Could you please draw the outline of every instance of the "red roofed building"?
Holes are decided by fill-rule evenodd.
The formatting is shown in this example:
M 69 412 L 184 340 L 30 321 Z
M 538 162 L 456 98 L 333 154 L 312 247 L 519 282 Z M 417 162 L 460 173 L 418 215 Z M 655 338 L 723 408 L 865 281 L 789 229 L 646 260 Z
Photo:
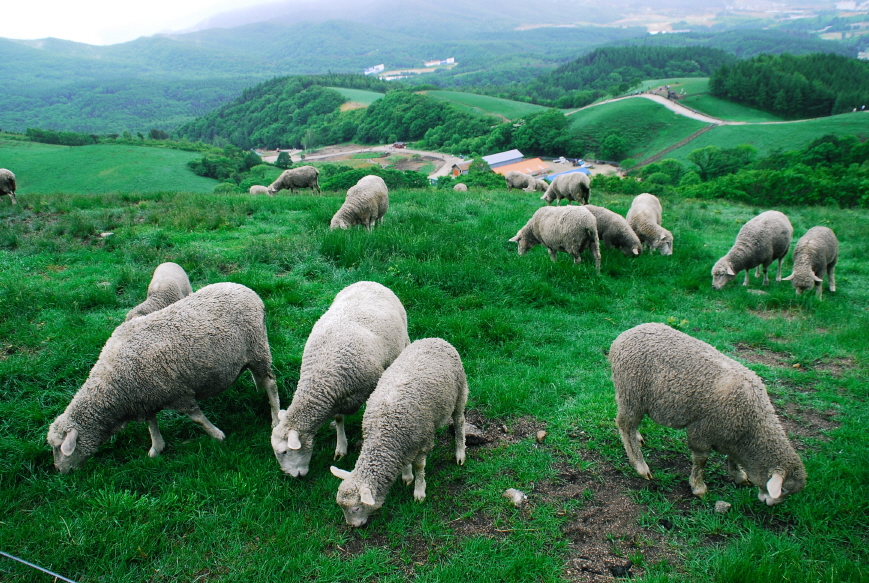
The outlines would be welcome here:
M 544 175 L 548 173 L 548 168 L 540 158 L 525 160 L 507 165 L 493 168 L 493 172 L 503 175 L 511 171 L 517 171 L 534 176 Z

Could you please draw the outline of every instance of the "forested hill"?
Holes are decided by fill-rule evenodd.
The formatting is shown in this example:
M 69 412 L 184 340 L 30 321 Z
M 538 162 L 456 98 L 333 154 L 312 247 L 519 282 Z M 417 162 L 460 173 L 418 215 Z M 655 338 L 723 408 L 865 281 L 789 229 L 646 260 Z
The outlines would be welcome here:
M 869 62 L 830 54 L 814 54 L 798 56 L 784 54 L 780 55 L 762 55 L 750 60 L 742 61 L 720 68 L 710 79 L 710 92 L 715 96 L 765 110 L 787 119 L 813 118 L 846 112 L 869 104 Z

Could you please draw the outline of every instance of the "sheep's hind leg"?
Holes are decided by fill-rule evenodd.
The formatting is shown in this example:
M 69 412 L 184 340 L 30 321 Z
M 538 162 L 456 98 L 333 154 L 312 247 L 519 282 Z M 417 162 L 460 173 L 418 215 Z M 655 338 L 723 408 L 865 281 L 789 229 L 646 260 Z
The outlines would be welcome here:
M 828 268 L 828 288 L 830 292 L 836 292 L 835 275 L 835 264 Z
M 749 269 L 746 269 L 745 272 L 745 277 L 744 281 L 743 286 L 749 286 Z
M 279 396 L 274 378 L 268 374 L 257 374 L 251 371 L 257 388 L 264 390 L 267 394 L 270 406 L 272 428 L 276 427 L 279 422 L 278 414 L 280 410 Z
M 337 439 L 335 452 L 334 459 L 338 460 L 347 455 L 348 446 L 345 431 L 344 416 L 339 414 L 334 416 Z
M 765 286 L 769 285 L 768 268 L 771 263 L 769 264 L 763 264 L 763 274 L 764 276 L 763 281 L 763 285 Z M 778 280 L 780 281 L 780 276 Z
M 557 250 L 550 248 L 548 249 L 550 257 L 550 258 L 552 262 L 557 262 Z
M 402 479 L 405 485 L 410 485 L 414 480 L 414 476 L 412 470 L 412 465 L 409 463 L 402 467 Z
M 209 436 L 221 442 L 225 438 L 225 434 L 210 422 L 201 411 L 198 406 L 194 406 L 194 408 L 184 411 L 189 417 L 193 421 L 201 426 Z
M 149 451 L 149 456 L 153 458 L 159 456 L 165 448 L 165 443 L 161 435 L 158 424 L 156 414 L 147 419 L 147 423 L 152 442 L 152 446 Z
M 686 431 L 688 440 L 688 446 L 692 453 L 692 458 L 693 464 L 689 482 L 694 495 L 702 497 L 707 493 L 708 489 L 703 480 L 703 473 L 706 462 L 711 452 L 711 447 L 704 442 L 699 436 L 703 435 L 703 427 L 693 428 L 689 426 Z
M 426 453 L 419 453 L 413 464 L 413 468 L 416 474 L 414 490 L 414 499 L 420 502 L 424 501 L 426 494 L 425 467 L 426 463 Z
M 625 450 L 630 462 L 639 475 L 649 480 L 652 480 L 652 475 L 640 449 L 640 440 L 642 439 L 637 429 L 641 418 L 637 420 L 631 418 L 620 411 L 616 418 L 616 422 Z
M 782 265 L 783 257 L 778 258 L 778 266 L 777 270 L 776 281 L 779 282 L 782 280 Z

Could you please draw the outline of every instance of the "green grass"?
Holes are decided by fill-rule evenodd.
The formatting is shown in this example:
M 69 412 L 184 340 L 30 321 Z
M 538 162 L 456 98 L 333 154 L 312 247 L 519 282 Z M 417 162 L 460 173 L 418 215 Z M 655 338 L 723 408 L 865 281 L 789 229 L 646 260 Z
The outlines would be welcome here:
M 604 104 L 579 111 L 567 117 L 570 121 L 569 131 L 578 138 L 589 139 L 600 145 L 609 133 L 617 133 L 629 143 L 628 157 L 640 160 L 653 154 L 687 137 L 708 124 L 675 113 L 659 104 L 646 99 L 627 99 Z
M 866 581 L 869 562 L 867 404 L 869 267 L 862 257 L 869 234 L 869 212 L 828 208 L 784 208 L 799 235 L 816 223 L 833 226 L 841 241 L 837 294 L 796 297 L 787 282 L 774 283 L 760 296 L 734 284 L 716 293 L 711 288 L 710 265 L 729 248 L 740 225 L 763 209 L 721 203 L 664 199 L 664 225 L 675 234 L 675 255 L 631 258 L 603 249 L 601 274 L 595 274 L 588 255 L 577 267 L 563 253 L 554 264 L 541 247 L 520 258 L 509 239 L 541 204 L 537 196 L 494 191 L 464 193 L 396 190 L 382 228 L 331 232 L 327 225 L 344 196 L 259 197 L 181 193 L 22 196 L 15 208 L 0 200 L 0 365 L 0 549 L 81 581 L 385 581 L 567 581 L 589 539 L 599 541 L 609 562 L 622 565 L 629 557 L 650 581 Z M 133 422 L 102 446 L 95 456 L 67 477 L 54 472 L 45 430 L 85 380 L 104 343 L 129 309 L 143 300 L 154 266 L 172 260 L 186 268 L 195 289 L 217 281 L 234 281 L 252 287 L 266 302 L 269 335 L 282 402 L 288 404 L 297 381 L 303 346 L 312 326 L 340 290 L 357 280 L 377 280 L 395 291 L 408 312 L 410 338 L 443 337 L 461 353 L 470 383 L 469 411 L 489 433 L 505 436 L 487 447 L 469 447 L 466 467 L 453 464 L 448 430 L 442 430 L 427 467 L 428 499 L 420 505 L 398 484 L 367 529 L 349 530 L 334 499 L 338 484 L 329 472 L 335 435 L 327 426 L 318 435 L 309 475 L 300 481 L 282 475 L 271 451 L 268 404 L 245 374 L 227 393 L 202 403 L 206 415 L 228 435 L 223 443 L 214 442 L 189 420 L 169 411 L 159 414 L 167 449 L 158 459 L 149 458 L 146 425 Z M 781 366 L 746 363 L 764 379 L 778 410 L 802 437 L 797 441 L 809 475 L 807 489 L 772 509 L 756 501 L 756 488 L 736 488 L 725 479 L 720 455 L 710 459 L 708 497 L 694 500 L 687 487 L 685 432 L 644 423 L 645 450 L 656 481 L 641 480 L 629 467 L 613 422 L 616 410 L 605 351 L 620 331 L 651 321 L 668 322 L 734 356 L 737 345 L 780 355 Z M 18 564 L 0 561 L 0 579 L 13 583 L 48 580 Z M 361 414 L 346 422 L 352 454 L 337 465 L 349 469 L 355 461 Z M 630 197 L 592 193 L 592 201 L 624 214 Z M 638 531 L 629 537 L 608 517 L 620 511 L 613 495 L 633 511 L 624 519 Z M 528 492 L 530 505 L 516 510 L 500 494 L 509 486 Z M 541 445 L 522 426 L 545 427 L 549 435 Z M 730 514 L 718 515 L 711 508 L 720 498 L 734 504 Z M 808 425 L 819 415 L 833 421 L 826 431 Z M 819 364 L 835 358 L 843 365 L 834 375 Z M 598 530 L 582 531 L 586 519 Z
M 669 85 L 673 91 L 679 92 L 684 89 L 686 96 L 678 102 L 685 106 L 707 115 L 728 121 L 740 121 L 750 123 L 781 121 L 781 118 L 769 113 L 753 108 L 717 98 L 710 95 L 708 87 L 708 78 L 674 78 L 672 79 L 661 79 L 642 82 L 642 90 L 655 89 L 660 86 Z
M 714 145 L 721 148 L 731 148 L 743 144 L 750 144 L 758 150 L 759 156 L 764 156 L 777 149 L 788 151 L 801 149 L 814 140 L 828 134 L 839 135 L 855 135 L 864 140 L 869 138 L 869 114 L 858 112 L 797 122 L 760 124 L 728 125 L 719 126 L 703 134 L 683 147 L 670 152 L 667 156 L 684 162 L 691 151 L 710 145 Z
M 544 106 L 475 94 L 450 91 L 425 91 L 427 95 L 453 103 L 478 113 L 485 113 L 503 117 L 509 120 L 519 119 L 532 113 L 543 111 L 549 108 Z
M 98 145 L 69 147 L 0 139 L 0 167 L 10 168 L 16 175 L 19 193 L 26 196 L 32 193 L 82 193 L 137 192 L 141 193 L 166 191 L 211 192 L 218 181 L 198 176 L 186 166 L 187 162 L 202 155 L 194 152 L 145 147 L 113 145 Z
M 372 91 L 337 87 L 329 87 L 332 89 L 342 94 L 352 102 L 368 106 L 384 96 L 384 94 Z

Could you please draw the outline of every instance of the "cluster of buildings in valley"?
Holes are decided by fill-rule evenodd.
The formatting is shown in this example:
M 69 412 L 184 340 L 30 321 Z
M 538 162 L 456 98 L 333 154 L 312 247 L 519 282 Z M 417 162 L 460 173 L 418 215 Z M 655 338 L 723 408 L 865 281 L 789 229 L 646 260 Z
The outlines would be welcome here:
M 412 74 L 419 74 L 431 72 L 437 67 L 452 66 L 456 64 L 454 56 L 449 58 L 440 60 L 430 60 L 424 62 L 424 67 L 415 69 L 411 68 L 385 72 L 385 64 L 381 64 L 366 68 L 362 71 L 366 75 L 378 75 L 379 79 L 388 81 L 406 78 Z
M 557 163 L 570 165 L 568 170 L 550 175 L 551 167 L 540 158 L 525 159 L 523 154 L 518 149 L 515 149 L 481 157 L 495 173 L 504 175 L 512 171 L 517 171 L 538 178 L 544 178 L 550 181 L 556 176 L 573 172 L 591 173 L 587 164 L 581 160 L 561 158 L 553 161 Z M 457 177 L 468 173 L 472 160 L 469 160 L 452 165 L 451 175 Z

